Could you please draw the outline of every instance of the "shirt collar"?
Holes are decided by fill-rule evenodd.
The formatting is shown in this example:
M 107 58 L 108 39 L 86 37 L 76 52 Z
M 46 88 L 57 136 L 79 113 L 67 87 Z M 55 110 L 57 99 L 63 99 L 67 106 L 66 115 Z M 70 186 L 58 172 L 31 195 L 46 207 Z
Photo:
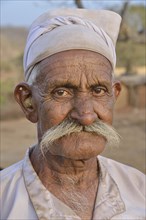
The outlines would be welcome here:
M 28 150 L 24 159 L 23 168 L 23 172 L 25 184 L 32 203 L 39 220 L 48 220 L 49 216 L 49 220 L 53 220 L 62 219 L 66 220 L 70 219 L 75 220 L 80 220 L 80 219 L 74 212 L 71 208 L 66 205 L 60 200 L 57 198 L 50 192 L 46 189 L 37 175 L 32 165 L 29 157 L 29 153 L 30 151 Z
M 69 220 L 67 219 L 76 220 L 80 220 L 80 219 L 71 208 L 66 205 L 60 200 L 47 190 L 37 175 L 33 167 L 29 158 L 29 150 L 28 150 L 24 159 L 23 166 L 23 174 L 26 187 L 27 190 L 34 208 L 37 215 L 40 220 L 48 220 L 48 216 L 50 220 L 56 219 L 54 220 L 60 219 Z M 93 219 L 107 219 L 112 219 L 110 218 L 126 210 L 120 194 L 118 187 L 113 179 L 108 172 L 102 160 L 102 156 L 98 156 L 98 160 L 100 169 L 99 184 L 93 215 Z
M 112 217 L 122 213 L 125 211 L 125 205 L 121 197 L 119 189 L 116 183 L 108 171 L 103 161 L 102 156 L 98 156 L 98 159 L 100 170 L 99 185 L 96 199 L 95 203 L 93 219 L 98 219 L 96 218 L 100 216 L 100 219 L 111 219 Z

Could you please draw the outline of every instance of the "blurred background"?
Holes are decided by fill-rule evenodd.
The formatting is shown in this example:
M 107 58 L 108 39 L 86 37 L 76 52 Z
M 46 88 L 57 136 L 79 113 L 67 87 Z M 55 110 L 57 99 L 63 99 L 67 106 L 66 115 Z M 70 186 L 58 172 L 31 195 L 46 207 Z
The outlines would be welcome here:
M 4 168 L 22 159 L 25 153 L 26 149 L 35 143 L 37 139 L 36 134 L 36 125 L 29 122 L 25 118 L 13 96 L 13 91 L 17 83 L 23 80 L 23 52 L 28 31 L 30 25 L 34 19 L 47 10 L 51 10 L 57 8 L 76 8 L 99 9 L 106 9 L 114 11 L 120 14 L 123 18 L 117 45 L 117 67 L 115 71 L 116 78 L 120 80 L 123 88 L 119 99 L 116 104 L 115 110 L 114 125 L 122 137 L 120 147 L 114 150 L 112 146 L 105 150 L 104 155 L 111 158 L 134 167 L 146 173 L 146 127 L 145 129 L 146 113 L 145 109 L 146 103 L 146 74 L 145 70 L 146 64 L 146 50 L 145 46 L 146 34 L 146 7 L 145 0 L 117 0 L 112 1 L 84 0 L 23 0 L 19 1 L 9 0 L 1 0 L 1 13 L 0 52 L 1 54 L 0 59 L 1 79 L 0 83 L 1 89 L 0 99 L 1 111 L 1 153 L 0 166 Z

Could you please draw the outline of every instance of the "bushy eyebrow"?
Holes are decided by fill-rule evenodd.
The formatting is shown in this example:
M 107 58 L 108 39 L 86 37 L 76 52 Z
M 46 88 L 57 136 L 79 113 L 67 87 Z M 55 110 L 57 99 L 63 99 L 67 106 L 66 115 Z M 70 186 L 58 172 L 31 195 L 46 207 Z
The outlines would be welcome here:
M 78 87 L 78 86 L 68 82 L 63 82 L 55 80 L 48 83 L 48 88 L 51 89 L 59 87 L 63 87 L 73 89 L 77 89 Z
M 46 82 L 46 86 L 49 90 L 54 89 L 59 87 L 63 87 L 76 90 L 79 88 L 79 85 L 76 84 L 71 82 L 68 82 L 69 80 L 65 82 L 64 80 L 60 80 L 54 79 L 56 80 L 48 80 L 50 81 Z M 110 82 L 108 82 L 105 80 L 98 80 L 97 83 L 95 82 L 89 86 L 88 84 L 88 88 L 92 88 L 98 86 L 104 86 L 108 88 L 112 87 L 111 86 Z

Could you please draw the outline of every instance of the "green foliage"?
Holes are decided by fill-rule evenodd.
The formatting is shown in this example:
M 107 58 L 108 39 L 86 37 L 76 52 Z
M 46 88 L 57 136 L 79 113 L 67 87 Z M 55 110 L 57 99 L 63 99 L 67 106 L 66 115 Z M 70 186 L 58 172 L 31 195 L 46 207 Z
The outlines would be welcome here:
M 22 72 L 23 62 L 23 56 L 22 54 L 18 54 L 16 57 L 9 59 L 5 60 L 7 59 L 3 60 L 2 58 L 1 63 L 1 70 L 2 72 L 6 72 L 9 73 L 13 71 L 15 72 L 20 71 Z
M 117 65 L 118 67 L 127 66 L 127 62 L 131 61 L 131 65 L 136 66 L 145 66 L 145 55 L 146 57 L 145 50 L 145 45 L 143 44 L 134 43 L 132 40 L 130 40 L 125 42 L 119 41 L 117 44 Z
M 131 5 L 129 8 L 129 13 L 134 13 L 139 15 L 140 17 L 144 28 L 146 28 L 146 7 L 145 7 L 142 5 L 136 5 L 138 6 L 134 5 Z

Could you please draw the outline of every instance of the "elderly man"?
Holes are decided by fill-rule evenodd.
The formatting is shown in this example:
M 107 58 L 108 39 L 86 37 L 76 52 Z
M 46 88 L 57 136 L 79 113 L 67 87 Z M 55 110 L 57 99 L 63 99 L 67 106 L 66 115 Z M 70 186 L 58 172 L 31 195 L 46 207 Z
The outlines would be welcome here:
M 1 213 L 2 219 L 26 219 L 31 220 L 35 219 L 46 220 L 86 220 L 97 219 L 102 220 L 106 219 L 119 220 L 124 219 L 133 220 L 145 218 L 144 199 L 144 175 L 135 169 L 103 157 L 98 155 L 104 150 L 106 144 L 117 145 L 119 140 L 118 135 L 112 126 L 113 114 L 113 108 L 121 89 L 119 82 L 115 81 L 114 76 L 114 70 L 116 62 L 115 47 L 121 19 L 116 13 L 109 11 L 94 11 L 75 9 L 65 9 L 48 12 L 39 17 L 31 26 L 27 41 L 24 57 L 24 62 L 25 82 L 20 83 L 15 90 L 15 97 L 25 114 L 26 118 L 33 123 L 37 123 L 38 143 L 30 148 L 26 154 L 24 160 L 2 171 L 2 185 L 1 189 L 2 199 L 2 209 Z

